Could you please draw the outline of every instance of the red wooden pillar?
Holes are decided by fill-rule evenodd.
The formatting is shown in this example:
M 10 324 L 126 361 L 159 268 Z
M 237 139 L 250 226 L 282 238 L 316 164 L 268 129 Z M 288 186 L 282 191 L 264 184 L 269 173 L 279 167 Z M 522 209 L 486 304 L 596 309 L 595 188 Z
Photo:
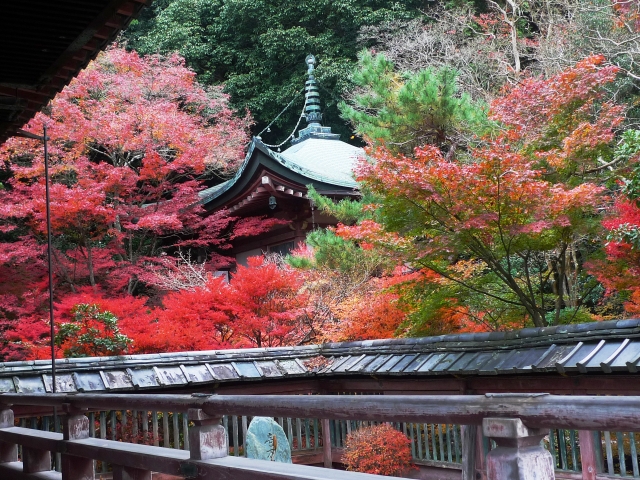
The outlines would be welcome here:
M 597 469 L 596 448 L 592 431 L 578 430 L 582 471 L 582 480 L 596 480 Z
M 0 463 L 16 462 L 18 459 L 17 445 L 5 442 L 0 442 Z M 0 428 L 7 428 L 14 427 L 14 415 L 13 410 L 5 406 L 0 406 Z
M 330 423 L 329 419 L 321 419 L 322 427 L 323 451 L 324 468 L 332 468 L 333 463 L 332 454 L 331 436 L 330 429 Z

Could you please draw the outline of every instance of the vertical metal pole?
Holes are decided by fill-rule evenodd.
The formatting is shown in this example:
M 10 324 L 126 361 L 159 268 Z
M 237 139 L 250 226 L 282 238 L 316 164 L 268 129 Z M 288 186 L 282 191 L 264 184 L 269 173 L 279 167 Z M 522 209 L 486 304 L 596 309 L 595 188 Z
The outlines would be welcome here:
M 45 177 L 46 212 L 48 251 L 48 266 L 49 288 L 49 304 L 50 332 L 51 338 L 50 342 L 52 366 L 52 392 L 56 394 L 56 379 L 55 348 L 54 340 L 55 332 L 53 302 L 53 283 L 52 260 L 52 237 L 51 224 L 50 201 L 49 176 L 48 159 L 48 146 L 47 127 L 45 123 L 43 127 L 44 133 L 44 155 Z
M 48 251 L 48 267 L 49 289 L 49 306 L 50 328 L 50 339 L 52 374 L 52 393 L 56 393 L 56 375 L 55 352 L 55 345 L 54 341 L 55 333 L 53 295 L 53 282 L 52 259 L 52 233 L 51 224 L 50 201 L 49 176 L 48 153 L 48 144 L 47 127 L 45 123 L 43 127 L 43 131 L 45 179 L 45 191 L 47 231 Z M 53 406 L 54 426 L 54 432 L 58 424 L 57 417 L 57 407 Z M 59 461 L 56 456 L 56 466 L 59 466 Z

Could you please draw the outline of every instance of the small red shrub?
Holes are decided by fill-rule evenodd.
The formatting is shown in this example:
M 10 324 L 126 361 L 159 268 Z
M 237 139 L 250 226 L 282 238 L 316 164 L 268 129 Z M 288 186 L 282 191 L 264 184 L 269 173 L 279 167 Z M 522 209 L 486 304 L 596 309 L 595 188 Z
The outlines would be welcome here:
M 346 439 L 343 457 L 343 462 L 346 466 L 347 470 L 380 475 L 397 476 L 407 472 L 412 466 L 411 459 L 410 440 L 406 435 L 394 429 L 388 424 L 382 424 L 376 426 L 364 427 L 349 434 Z

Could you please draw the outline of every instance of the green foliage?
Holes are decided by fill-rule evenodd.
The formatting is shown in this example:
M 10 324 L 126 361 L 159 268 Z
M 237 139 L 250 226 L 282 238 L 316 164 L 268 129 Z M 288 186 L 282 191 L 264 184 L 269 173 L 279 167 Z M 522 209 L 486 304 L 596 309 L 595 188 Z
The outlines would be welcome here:
M 559 319 L 554 312 L 549 312 L 545 317 L 548 325 L 569 324 L 573 324 L 590 322 L 593 320 L 591 315 L 583 308 L 578 307 L 576 308 L 565 308 L 560 311 Z
M 343 101 L 340 106 L 343 117 L 352 123 L 357 133 L 375 143 L 385 143 L 391 150 L 409 153 L 418 145 L 433 144 L 445 149 L 458 144 L 471 133 L 479 133 L 488 126 L 484 109 L 480 105 L 473 102 L 467 94 L 459 94 L 456 85 L 457 74 L 453 69 L 446 67 L 436 70 L 428 68 L 414 73 L 400 73 L 396 71 L 394 63 L 386 59 L 382 54 L 374 55 L 365 51 L 360 54 L 358 70 L 354 73 L 353 80 L 360 90 L 349 103 Z
M 622 193 L 632 200 L 638 201 L 640 197 L 640 163 L 637 162 L 640 160 L 640 130 L 628 130 L 623 133 L 621 143 L 615 148 L 615 158 L 628 161 L 635 158 L 636 162 L 632 166 L 631 173 L 628 178 L 623 178 Z
M 350 225 L 367 218 L 371 218 L 371 213 L 366 211 L 364 207 L 372 202 L 369 195 L 365 194 L 360 200 L 355 200 L 346 198 L 336 202 L 327 197 L 318 194 L 312 185 L 308 185 L 308 196 L 315 204 L 320 211 L 334 217 L 340 222 L 344 224 Z
M 212 84 L 224 82 L 234 107 L 242 111 L 247 108 L 257 120 L 257 131 L 262 130 L 298 92 L 297 100 L 272 129 L 271 135 L 263 134 L 264 140 L 272 143 L 287 135 L 295 125 L 303 103 L 301 92 L 305 77 L 304 58 L 311 52 L 320 60 L 315 76 L 320 83 L 325 122 L 335 127 L 341 126 L 335 100 L 352 87 L 349 79 L 358 51 L 357 35 L 361 27 L 392 20 L 414 18 L 424 2 L 415 0 L 400 2 L 385 0 L 300 0 L 296 2 L 275 2 L 267 0 L 167 0 L 154 3 L 141 19 L 129 28 L 125 35 L 129 47 L 143 53 L 166 53 L 178 51 L 185 57 L 188 66 L 194 69 L 203 83 Z M 343 133 L 348 134 L 347 129 L 342 126 Z
M 72 311 L 73 317 L 72 321 L 58 325 L 58 331 L 55 337 L 55 344 L 62 349 L 65 357 L 76 357 L 117 355 L 126 351 L 133 341 L 125 335 L 121 334 L 117 325 L 118 319 L 114 314 L 108 311 L 101 311 L 97 304 L 77 304 Z

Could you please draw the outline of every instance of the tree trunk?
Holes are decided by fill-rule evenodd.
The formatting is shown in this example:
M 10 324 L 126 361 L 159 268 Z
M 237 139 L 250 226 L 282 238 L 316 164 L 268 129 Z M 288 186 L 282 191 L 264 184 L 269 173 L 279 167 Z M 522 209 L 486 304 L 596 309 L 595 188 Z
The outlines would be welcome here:
M 85 246 L 87 250 L 87 264 L 89 273 L 89 277 L 90 285 L 95 287 L 96 283 L 95 284 L 94 268 L 92 256 L 92 248 L 91 243 L 89 239 L 85 239 Z

